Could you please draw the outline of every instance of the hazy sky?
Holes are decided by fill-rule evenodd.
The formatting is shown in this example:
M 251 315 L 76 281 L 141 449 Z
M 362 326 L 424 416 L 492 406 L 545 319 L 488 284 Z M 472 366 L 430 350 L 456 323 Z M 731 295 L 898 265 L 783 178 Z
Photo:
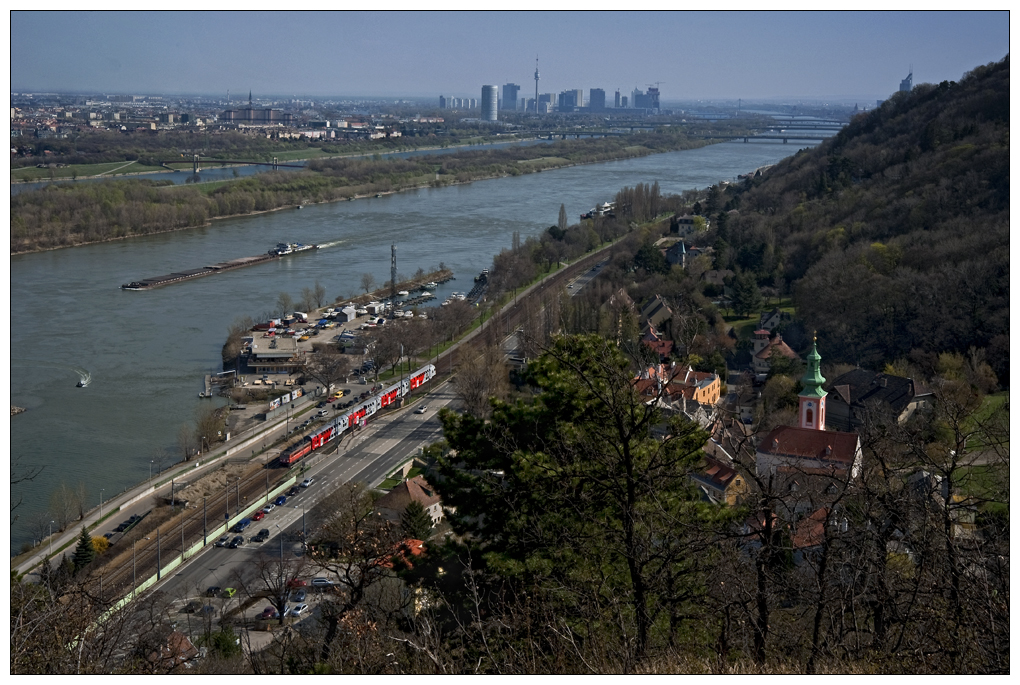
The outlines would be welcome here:
M 915 83 L 954 80 L 977 65 L 1001 59 L 1009 50 L 1008 12 L 508 12 L 13 12 L 11 18 L 11 90 L 16 91 L 88 91 L 130 93 L 187 93 L 279 95 L 480 96 L 481 84 L 521 84 L 523 95 L 534 92 L 535 56 L 540 57 L 541 93 L 577 88 L 604 87 L 609 102 L 617 87 L 625 94 L 659 81 L 662 100 L 795 98 L 872 100 L 890 95 L 913 64 Z

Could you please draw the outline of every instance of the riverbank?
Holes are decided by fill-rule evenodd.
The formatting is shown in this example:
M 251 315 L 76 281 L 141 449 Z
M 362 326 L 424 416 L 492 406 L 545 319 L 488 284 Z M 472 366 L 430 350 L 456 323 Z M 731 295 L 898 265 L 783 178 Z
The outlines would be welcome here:
M 437 188 L 581 165 L 623 160 L 711 145 L 711 141 L 661 134 L 642 134 L 627 140 L 589 139 L 557 142 L 556 155 L 520 148 L 510 148 L 444 155 L 438 170 L 431 159 L 419 158 L 400 160 L 357 160 L 359 178 L 352 179 L 331 168 L 315 169 L 296 177 L 253 177 L 226 181 L 207 193 L 194 194 L 194 186 L 150 186 L 104 190 L 106 183 L 72 187 L 57 186 L 67 196 L 34 190 L 12 199 L 11 255 L 16 255 L 93 244 L 126 238 L 210 226 L 214 220 L 250 216 L 299 206 L 367 198 L 426 188 Z M 89 225 L 81 225 L 81 215 L 88 214 Z M 140 216 L 141 222 L 125 221 L 125 217 Z M 424 184 L 421 178 L 434 175 L 434 179 Z M 247 204 L 245 211 L 229 211 Z M 622 142 L 644 144 L 624 146 Z

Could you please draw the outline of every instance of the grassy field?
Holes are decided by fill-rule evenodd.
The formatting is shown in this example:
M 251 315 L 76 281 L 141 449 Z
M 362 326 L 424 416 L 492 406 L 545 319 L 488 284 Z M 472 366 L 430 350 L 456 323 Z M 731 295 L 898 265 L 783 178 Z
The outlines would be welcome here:
M 757 328 L 760 321 L 760 314 L 755 314 L 745 318 L 734 316 L 723 316 L 724 321 L 732 326 L 738 339 L 749 339 Z M 783 312 L 791 315 L 795 315 L 795 309 L 790 298 L 781 298 L 779 302 L 762 309 L 771 311 L 771 309 L 777 307 Z
M 135 162 L 120 162 L 70 165 L 66 167 L 50 169 L 42 169 L 34 167 L 19 168 L 11 170 L 11 181 L 29 181 L 50 180 L 52 171 L 52 178 L 57 179 L 83 178 L 100 175 L 113 176 L 124 174 L 156 171 L 160 171 L 161 167 L 145 166 Z
M 973 430 L 975 426 L 988 420 L 992 413 L 1005 405 L 1008 405 L 1009 398 L 1009 391 L 1002 391 L 985 397 L 980 408 L 973 415 L 968 423 L 967 430 Z M 966 447 L 970 450 L 974 450 L 986 447 L 985 441 L 979 437 L 968 439 Z M 1005 446 L 1007 450 L 1010 444 L 1006 442 Z M 1006 411 L 1008 415 L 1008 406 Z

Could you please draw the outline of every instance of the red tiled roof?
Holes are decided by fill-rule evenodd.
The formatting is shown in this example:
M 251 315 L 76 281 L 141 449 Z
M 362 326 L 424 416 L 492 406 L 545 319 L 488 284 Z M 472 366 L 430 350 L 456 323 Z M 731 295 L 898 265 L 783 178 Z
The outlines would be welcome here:
M 802 549 L 814 547 L 820 545 L 824 538 L 824 528 L 826 519 L 829 514 L 829 509 L 824 507 L 817 510 L 797 524 L 796 530 L 792 536 L 792 544 L 794 549 Z
M 737 471 L 717 460 L 710 457 L 705 458 L 706 465 L 703 474 L 711 480 L 720 490 L 724 490 L 734 478 L 738 475 Z
M 857 452 L 858 438 L 857 434 L 834 431 L 822 431 L 789 426 L 780 426 L 772 430 L 758 447 L 758 451 L 769 454 L 847 463 L 853 463 Z
M 773 350 L 790 359 L 799 359 L 798 355 L 781 339 L 774 339 L 754 356 L 763 360 L 770 358 Z M 768 331 L 760 331 L 766 333 Z

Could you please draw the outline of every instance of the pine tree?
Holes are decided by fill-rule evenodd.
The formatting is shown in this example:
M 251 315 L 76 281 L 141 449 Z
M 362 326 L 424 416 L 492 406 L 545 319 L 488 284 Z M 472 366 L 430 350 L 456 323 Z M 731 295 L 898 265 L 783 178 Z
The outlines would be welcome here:
M 83 524 L 81 535 L 73 557 L 73 567 L 74 573 L 77 573 L 83 568 L 93 561 L 96 555 L 96 551 L 92 542 L 92 538 Z
M 558 225 L 559 231 L 565 231 L 568 226 L 568 220 L 565 207 L 562 203 L 559 212 Z
M 416 501 L 412 501 L 407 506 L 401 516 L 401 529 L 403 534 L 406 538 L 427 541 L 431 535 L 433 525 L 431 517 L 422 504 Z

